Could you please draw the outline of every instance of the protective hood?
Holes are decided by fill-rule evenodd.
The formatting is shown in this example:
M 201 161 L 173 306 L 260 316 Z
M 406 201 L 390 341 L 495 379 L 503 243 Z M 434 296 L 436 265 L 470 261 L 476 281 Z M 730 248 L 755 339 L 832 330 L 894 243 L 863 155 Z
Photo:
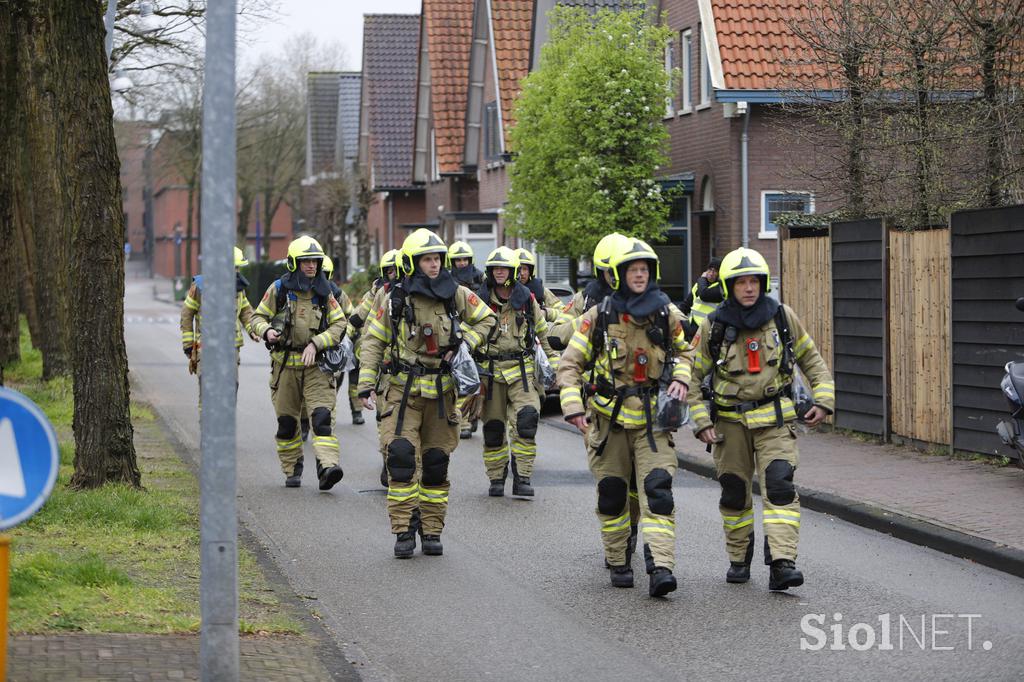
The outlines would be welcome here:
M 779 305 L 774 299 L 762 293 L 756 302 L 748 307 L 743 307 L 734 296 L 730 296 L 725 302 L 720 305 L 715 313 L 715 319 L 732 326 L 742 329 L 756 330 L 762 327 L 776 315 Z
M 589 282 L 584 289 L 584 298 L 588 306 L 598 305 L 606 298 L 614 292 L 602 276 Z
M 670 300 L 657 284 L 652 282 L 642 294 L 635 294 L 627 289 L 613 292 L 610 300 L 613 308 L 620 314 L 628 314 L 635 318 L 642 318 L 652 315 L 669 304 Z
M 281 278 L 282 287 L 286 289 L 298 292 L 302 292 L 311 291 L 317 295 L 325 299 L 332 293 L 331 287 L 323 272 L 319 272 L 315 277 L 311 278 L 307 277 L 298 269 L 294 271 L 285 273 Z
M 472 288 L 478 285 L 484 275 L 474 265 L 470 264 L 465 266 L 452 269 L 452 274 L 457 283 Z
M 515 280 L 508 301 L 513 310 L 526 310 L 531 303 L 531 292 L 528 287 Z M 490 303 L 492 299 L 492 289 L 490 288 L 493 283 L 488 280 L 481 287 L 479 294 L 480 298 L 486 303 Z M 499 301 L 503 301 L 500 297 L 494 296 Z
M 533 277 L 524 285 L 542 305 L 545 301 L 545 288 L 543 282 L 540 278 Z
M 436 300 L 448 300 L 454 297 L 458 286 L 452 274 L 449 270 L 442 269 L 436 278 L 431 279 L 419 271 L 408 277 L 405 287 L 407 292 L 424 296 Z
M 236 292 L 240 292 L 245 290 L 249 285 L 248 281 L 240 272 L 236 274 Z

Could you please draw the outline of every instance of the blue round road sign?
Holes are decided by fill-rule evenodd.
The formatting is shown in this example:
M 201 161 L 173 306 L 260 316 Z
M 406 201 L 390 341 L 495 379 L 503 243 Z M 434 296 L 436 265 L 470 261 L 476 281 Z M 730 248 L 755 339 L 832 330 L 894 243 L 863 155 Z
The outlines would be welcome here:
M 21 393 L 10 389 L 0 388 L 0 531 L 12 527 L 31 517 L 42 505 L 50 494 L 56 480 L 59 466 L 59 454 L 56 437 L 52 425 L 39 407 Z

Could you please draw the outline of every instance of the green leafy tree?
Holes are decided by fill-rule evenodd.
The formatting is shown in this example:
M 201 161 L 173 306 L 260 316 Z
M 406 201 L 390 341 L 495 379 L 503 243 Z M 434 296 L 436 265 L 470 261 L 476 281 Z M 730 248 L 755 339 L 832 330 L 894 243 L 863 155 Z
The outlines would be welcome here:
M 591 253 L 600 237 L 615 230 L 645 239 L 658 239 L 667 224 L 669 199 L 653 176 L 667 160 L 664 150 L 668 134 L 662 121 L 671 81 L 663 66 L 663 54 L 672 34 L 667 27 L 651 25 L 642 9 L 591 14 L 580 8 L 559 6 L 552 13 L 550 40 L 543 48 L 538 69 L 526 78 L 514 112 L 515 124 L 508 135 L 515 162 L 511 166 L 507 223 L 511 232 L 534 242 L 542 252 L 571 257 Z

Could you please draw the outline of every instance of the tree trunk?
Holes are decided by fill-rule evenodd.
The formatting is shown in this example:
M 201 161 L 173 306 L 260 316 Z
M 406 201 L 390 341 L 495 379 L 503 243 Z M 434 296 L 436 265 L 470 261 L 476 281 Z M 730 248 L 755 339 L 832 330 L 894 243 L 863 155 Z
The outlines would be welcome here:
M 0 385 L 3 385 L 3 368 L 6 363 L 17 361 L 20 357 L 19 334 L 19 290 L 18 275 L 24 266 L 17 259 L 17 238 L 15 223 L 15 155 L 20 147 L 18 131 L 18 102 L 17 55 L 13 17 L 10 12 L 2 12 L 0 16 L 0 244 L 4 245 L 0 250 Z
M 14 198 L 14 210 L 15 246 L 18 261 L 24 274 L 23 285 L 19 287 L 21 312 L 26 316 L 32 347 L 36 349 L 40 349 L 43 334 L 40 323 L 35 293 L 36 287 L 36 270 L 34 266 L 33 250 L 31 246 L 31 238 L 25 217 L 25 208 L 24 189 L 15 181 L 16 194 Z
M 104 25 L 97 3 L 78 0 L 49 0 L 56 84 L 55 99 L 57 119 L 64 123 L 63 137 L 65 148 L 60 169 L 61 181 L 71 200 L 64 222 L 69 228 L 80 286 L 73 288 L 72 327 L 87 334 L 87 341 L 72 344 L 74 404 L 73 425 L 76 447 L 71 488 L 96 488 L 109 482 L 141 487 L 141 476 L 137 465 L 130 414 L 130 394 L 124 332 L 124 228 L 120 179 L 104 44 Z
M 19 180 L 24 191 L 25 226 L 31 229 L 31 245 L 37 273 L 46 272 L 46 285 L 35 288 L 36 305 L 43 328 L 38 340 L 43 362 L 42 378 L 46 380 L 70 373 L 68 290 L 68 242 L 64 212 L 69 203 L 68 188 L 57 175 L 65 152 L 62 147 L 68 142 L 64 117 L 74 114 L 57 111 L 57 100 L 65 96 L 59 85 L 61 64 L 57 55 L 62 47 L 51 30 L 51 6 L 38 0 L 21 0 L 14 11 L 17 28 L 19 81 L 21 85 L 21 114 L 24 127 L 25 154 L 20 155 Z

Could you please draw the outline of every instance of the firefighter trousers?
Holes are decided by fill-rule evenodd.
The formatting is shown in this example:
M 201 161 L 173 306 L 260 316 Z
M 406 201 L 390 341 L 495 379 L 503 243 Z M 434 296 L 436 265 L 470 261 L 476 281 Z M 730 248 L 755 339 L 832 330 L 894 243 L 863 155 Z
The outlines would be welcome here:
M 392 384 L 387 387 L 381 409 L 379 426 L 388 472 L 387 506 L 393 533 L 400 533 L 410 529 L 410 523 L 415 511 L 419 510 L 423 534 L 440 534 L 444 528 L 450 485 L 448 470 L 451 455 L 459 441 L 458 425 L 459 419 L 454 391 L 449 391 L 437 399 L 426 398 L 421 395 L 409 395 L 403 413 L 402 404 L 403 387 Z
M 793 480 L 798 461 L 795 428 L 790 424 L 753 429 L 749 429 L 740 423 L 718 419 L 714 427 L 722 441 L 714 446 L 713 453 L 717 477 L 721 487 L 720 509 L 725 535 L 727 553 L 731 562 L 750 563 L 754 552 L 754 516 L 752 504 L 751 485 L 755 471 L 761 486 L 763 507 L 764 552 L 766 565 L 777 559 L 796 560 L 800 521 L 800 506 Z
M 616 425 L 613 429 L 608 418 L 592 411 L 590 430 L 587 437 L 588 463 L 597 484 L 597 516 L 600 523 L 606 561 L 611 566 L 624 566 L 631 529 L 631 482 L 635 479 L 639 518 L 639 528 L 646 549 L 653 558 L 654 565 L 672 570 L 675 566 L 675 528 L 672 483 L 677 466 L 674 442 L 670 433 L 657 431 L 653 435 L 658 450 L 651 449 L 646 429 L 626 429 Z M 596 450 L 607 436 L 607 441 L 601 455 Z
M 514 470 L 522 477 L 531 477 L 537 452 L 536 440 L 541 402 L 539 392 L 531 380 L 525 390 L 521 380 L 508 384 L 494 380 L 484 400 L 482 416 L 484 445 L 483 458 L 489 480 L 505 479 L 511 453 Z
M 282 469 L 286 476 L 292 475 L 296 464 L 302 460 L 303 455 L 300 419 L 304 403 L 310 415 L 314 451 L 318 465 L 325 468 L 339 464 L 339 442 L 333 431 L 333 417 L 336 401 L 334 378 L 323 372 L 316 366 L 309 367 L 285 368 L 275 362 L 272 368 L 270 385 L 278 426 L 276 437 L 277 449 Z

